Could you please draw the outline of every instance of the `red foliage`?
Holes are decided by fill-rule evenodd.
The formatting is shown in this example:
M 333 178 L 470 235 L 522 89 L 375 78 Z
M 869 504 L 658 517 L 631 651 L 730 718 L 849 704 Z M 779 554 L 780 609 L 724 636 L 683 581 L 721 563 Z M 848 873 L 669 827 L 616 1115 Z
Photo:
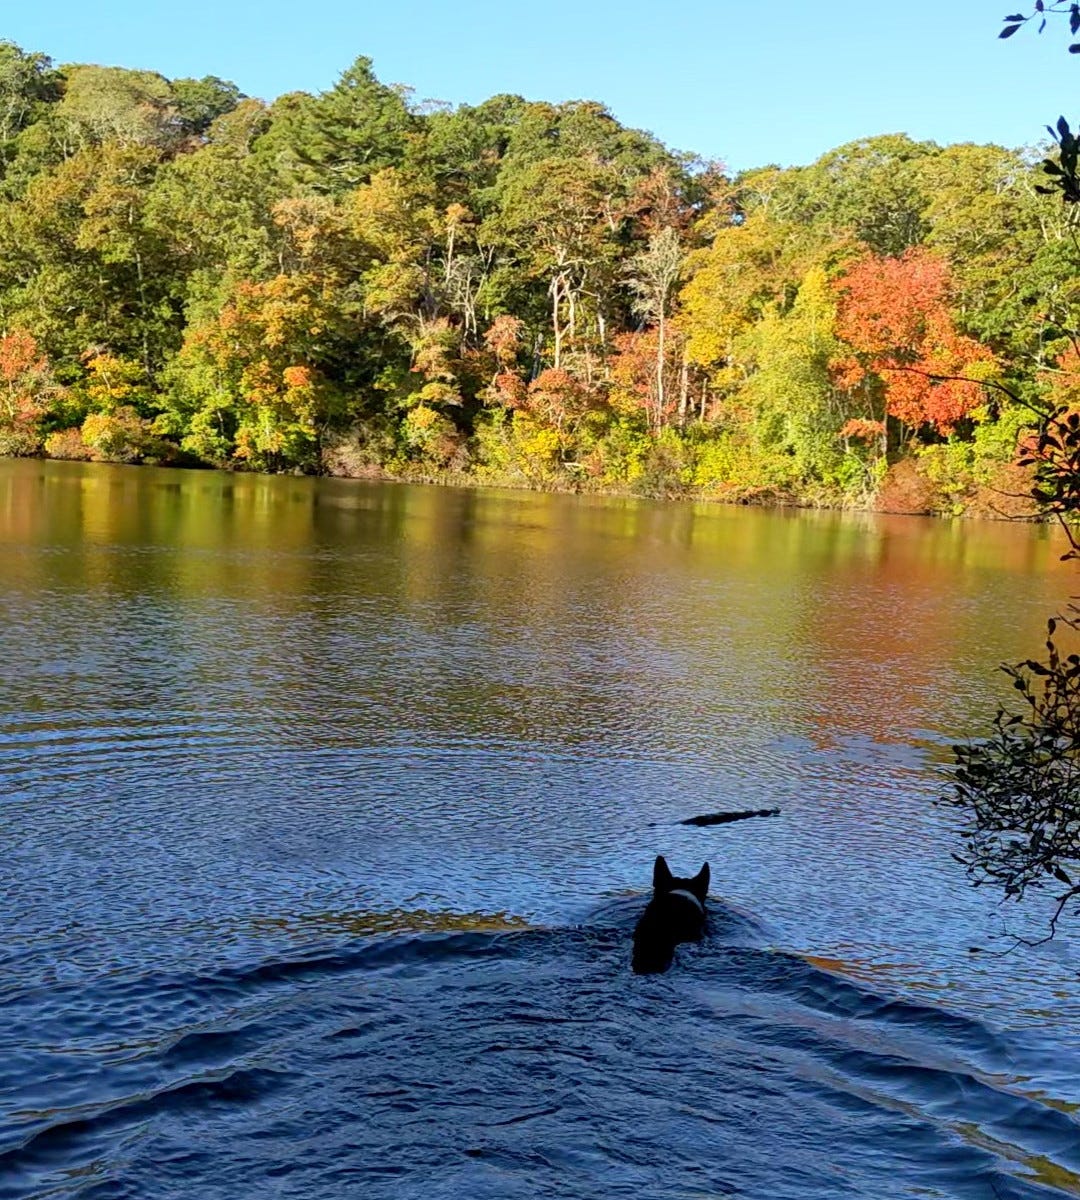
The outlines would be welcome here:
M 579 418 L 592 408 L 597 407 L 598 399 L 594 392 L 581 381 L 562 369 L 548 368 L 529 384 L 526 405 L 529 411 L 542 420 L 558 429 L 567 421 Z
M 0 337 L 0 380 L 8 384 L 16 383 L 28 373 L 36 373 L 44 370 L 45 362 L 32 335 L 22 330 L 15 330 Z
M 520 319 L 506 314 L 496 317 L 484 336 L 485 347 L 494 355 L 499 366 L 504 371 L 512 368 L 521 349 L 524 324 Z
M 648 410 L 654 401 L 655 383 L 656 337 L 636 332 L 618 334 L 613 340 L 615 349 L 610 361 L 613 399 L 619 407 L 637 408 L 642 407 Z
M 946 434 L 980 402 L 980 384 L 969 380 L 943 377 L 969 375 L 976 364 L 993 362 L 989 349 L 957 332 L 948 306 L 950 280 L 948 264 L 923 247 L 914 247 L 895 259 L 868 255 L 852 264 L 836 284 L 839 300 L 836 332 L 854 350 L 854 356 L 833 363 L 834 382 L 843 389 L 855 388 L 869 371 L 882 377 L 888 413 L 911 427 L 929 425 Z
M 644 410 L 656 427 L 663 425 L 675 414 L 679 397 L 684 336 L 676 329 L 669 326 L 664 349 L 664 394 L 662 404 L 658 393 L 657 368 L 659 330 L 654 326 L 642 331 L 619 334 L 613 340 L 615 351 L 609 361 L 611 380 L 610 399 L 614 409 L 626 411 Z
M 524 380 L 519 376 L 507 370 L 496 375 L 490 389 L 490 395 L 493 400 L 507 408 L 514 409 L 525 407 L 527 399 L 527 387 Z
M 12 426 L 31 425 L 45 410 L 44 395 L 49 386 L 49 368 L 32 335 L 22 330 L 15 330 L 0 337 L 0 422 Z

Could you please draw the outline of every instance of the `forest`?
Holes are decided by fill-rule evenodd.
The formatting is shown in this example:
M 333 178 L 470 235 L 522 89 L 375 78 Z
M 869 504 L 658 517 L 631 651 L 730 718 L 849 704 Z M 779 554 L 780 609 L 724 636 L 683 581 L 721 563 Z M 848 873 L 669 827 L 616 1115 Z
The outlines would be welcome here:
M 598 102 L 542 103 L 502 94 L 475 106 L 418 102 L 408 88 L 382 83 L 362 56 L 324 93 L 288 93 L 267 105 L 217 77 L 169 80 L 154 71 L 55 63 L 6 41 L 0 44 L 0 454 L 257 470 L 983 515 L 1027 513 L 1030 481 L 1018 460 L 1046 408 L 1079 401 L 1080 250 L 1065 207 L 1040 190 L 1042 151 L 915 141 L 900 133 L 866 138 L 831 151 L 809 166 L 728 172 L 622 125 Z

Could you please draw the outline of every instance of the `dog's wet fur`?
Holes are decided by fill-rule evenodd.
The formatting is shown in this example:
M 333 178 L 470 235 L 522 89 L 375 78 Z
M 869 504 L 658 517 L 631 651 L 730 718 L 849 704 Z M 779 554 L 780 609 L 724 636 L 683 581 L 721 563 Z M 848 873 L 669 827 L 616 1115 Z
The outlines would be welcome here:
M 635 927 L 632 963 L 633 971 L 638 974 L 665 972 L 672 963 L 676 944 L 700 940 L 706 923 L 705 905 L 710 881 L 710 864 L 705 863 L 695 877 L 683 878 L 673 876 L 663 856 L 657 856 L 653 871 L 653 896 Z

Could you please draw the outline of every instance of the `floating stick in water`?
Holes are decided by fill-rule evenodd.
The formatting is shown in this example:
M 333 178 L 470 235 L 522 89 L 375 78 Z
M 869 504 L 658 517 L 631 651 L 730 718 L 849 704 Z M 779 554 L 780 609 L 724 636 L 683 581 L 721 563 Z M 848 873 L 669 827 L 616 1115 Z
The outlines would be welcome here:
M 677 822 L 682 825 L 703 826 L 708 826 L 726 823 L 750 818 L 775 816 L 780 814 L 780 808 L 715 813 L 699 815 Z

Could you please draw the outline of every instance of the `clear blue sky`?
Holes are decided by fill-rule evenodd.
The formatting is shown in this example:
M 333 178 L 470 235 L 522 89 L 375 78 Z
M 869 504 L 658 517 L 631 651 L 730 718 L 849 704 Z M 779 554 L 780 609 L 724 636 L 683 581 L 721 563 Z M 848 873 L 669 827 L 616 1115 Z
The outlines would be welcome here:
M 170 77 L 214 74 L 234 81 L 248 94 L 270 99 L 284 91 L 325 89 L 359 53 L 372 57 L 380 79 L 412 85 L 417 97 L 473 103 L 504 91 L 536 99 L 598 99 L 627 124 L 651 130 L 670 146 L 722 160 L 735 169 L 771 162 L 803 164 L 836 145 L 866 135 L 900 131 L 939 141 L 994 141 L 1012 146 L 1033 142 L 1060 112 L 1080 122 L 1080 58 L 1066 54 L 1067 34 L 1058 25 L 1039 38 L 1027 28 L 1006 42 L 996 38 L 1011 0 L 913 0 L 904 4 L 767 0 L 666 5 L 656 0 L 545 0 L 531 5 L 511 0 L 266 0 L 189 0 L 184 5 L 147 0 L 40 0 L 9 7 L 0 20 L 0 36 L 48 53 L 58 62 L 91 62 L 154 69 Z

